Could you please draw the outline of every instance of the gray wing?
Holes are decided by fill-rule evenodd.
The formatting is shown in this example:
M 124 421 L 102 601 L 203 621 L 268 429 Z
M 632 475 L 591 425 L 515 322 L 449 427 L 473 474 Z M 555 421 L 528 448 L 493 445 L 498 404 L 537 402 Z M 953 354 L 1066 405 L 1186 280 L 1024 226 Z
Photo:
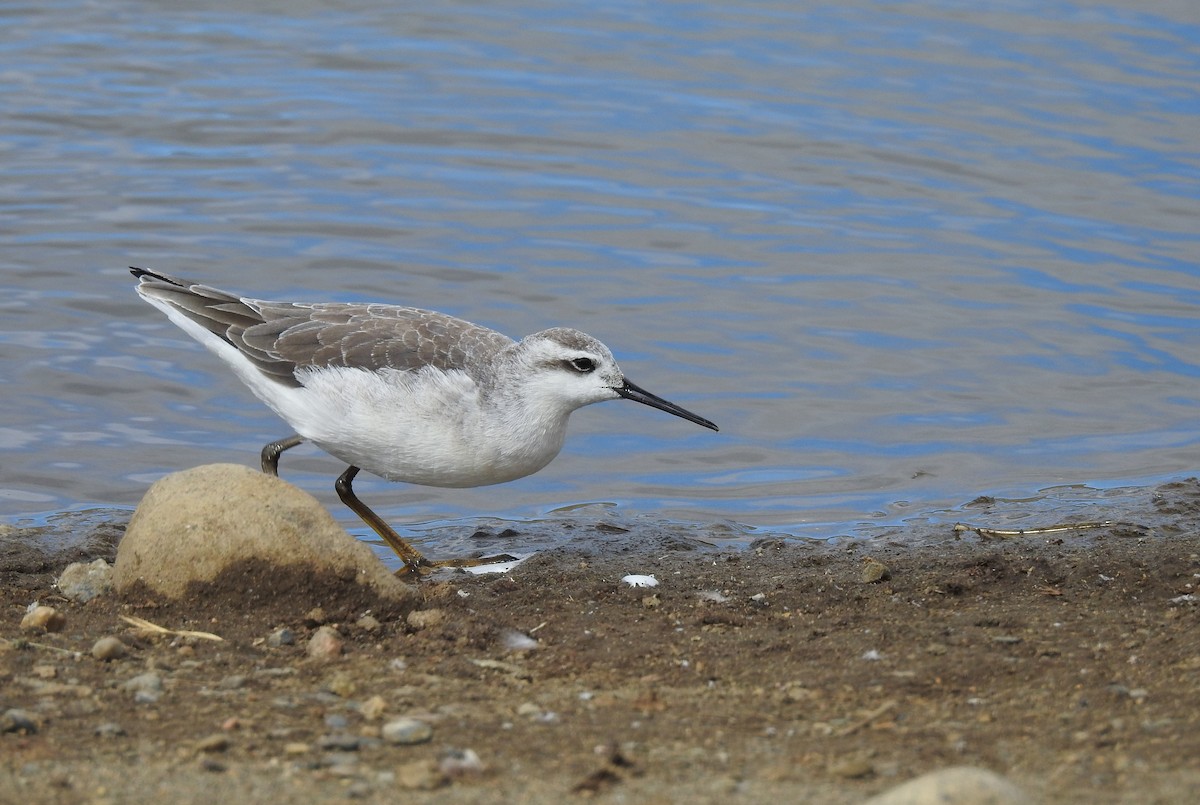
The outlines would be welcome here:
M 289 303 L 244 299 L 214 288 L 138 269 L 132 269 L 141 282 L 138 291 L 166 302 L 240 351 L 264 374 L 281 383 L 300 387 L 296 372 L 305 368 L 348 367 L 375 371 L 386 368 L 409 372 L 427 365 L 443 369 L 472 369 L 472 359 L 486 358 L 512 344 L 513 340 L 497 332 L 442 313 L 415 308 L 377 304 L 329 303 Z

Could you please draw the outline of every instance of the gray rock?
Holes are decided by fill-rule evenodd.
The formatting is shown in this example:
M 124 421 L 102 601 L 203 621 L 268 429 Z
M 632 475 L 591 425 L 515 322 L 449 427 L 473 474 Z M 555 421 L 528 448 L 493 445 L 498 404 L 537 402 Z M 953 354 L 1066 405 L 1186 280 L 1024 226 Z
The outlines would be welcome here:
M 396 745 L 410 745 L 423 743 L 431 740 L 433 732 L 432 727 L 424 721 L 407 717 L 402 717 L 385 723 L 381 730 L 381 737 L 385 742 Z
M 315 498 L 281 479 L 238 465 L 216 463 L 165 476 L 150 487 L 135 513 L 119 545 L 114 570 L 114 583 L 119 594 L 131 593 L 140 581 L 151 591 L 170 599 L 181 599 L 191 582 L 210 583 L 223 571 L 249 561 L 345 576 L 373 589 L 383 600 L 395 604 L 415 604 L 418 598 L 415 589 L 399 580 L 378 560 L 368 546 L 350 536 Z
M 38 732 L 38 725 L 36 719 L 25 710 L 14 708 L 5 711 L 0 717 L 0 733 L 6 733 L 10 732 L 32 734 Z
M 113 588 L 113 569 L 103 558 L 99 558 L 90 563 L 79 562 L 68 565 L 58 579 L 57 585 L 62 595 L 68 599 L 81 604 L 111 592 Z
M 296 641 L 295 633 L 289 628 L 284 627 L 273 632 L 267 638 L 266 642 L 269 647 L 277 648 L 283 646 L 287 646 L 294 645 Z
M 863 805 L 1032 805 L 1033 800 L 1008 780 L 988 770 L 974 767 L 960 766 L 937 770 L 916 778 L 871 798 Z
M 358 751 L 361 745 L 361 739 L 357 736 L 347 733 L 336 733 L 324 735 L 318 738 L 317 743 L 318 749 L 325 751 L 348 752 Z
M 135 700 L 144 701 L 156 701 L 161 693 L 163 688 L 162 678 L 157 674 L 150 671 L 133 677 L 122 684 L 122 689 L 135 694 Z M 138 694 L 144 694 L 141 700 L 137 699 Z

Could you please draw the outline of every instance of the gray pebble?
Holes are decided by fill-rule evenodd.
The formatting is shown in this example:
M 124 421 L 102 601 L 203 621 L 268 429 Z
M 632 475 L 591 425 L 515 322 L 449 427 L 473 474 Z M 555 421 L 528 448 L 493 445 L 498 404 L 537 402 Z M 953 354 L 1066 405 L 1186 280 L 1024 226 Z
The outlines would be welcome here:
M 123 683 L 122 688 L 128 691 L 137 691 L 141 690 L 156 691 L 161 691 L 163 687 L 161 675 L 151 672 L 147 672 L 135 676 Z
M 349 752 L 357 751 L 360 747 L 361 741 L 359 737 L 346 733 L 336 733 L 321 736 L 317 741 L 317 747 L 322 750 L 326 751 Z
M 0 733 L 7 733 L 12 732 L 30 734 L 36 733 L 38 729 L 37 722 L 31 714 L 24 710 L 14 708 L 6 711 L 0 715 Z
M 220 680 L 215 687 L 220 690 L 234 690 L 244 687 L 247 678 L 243 675 L 229 675 Z
M 339 714 L 329 714 L 324 717 L 325 726 L 330 729 L 342 730 L 347 728 L 349 724 L 349 720 L 345 715 Z
M 381 728 L 381 737 L 388 743 L 399 745 L 409 745 L 423 743 L 431 740 L 433 731 L 431 725 L 417 719 L 407 717 L 403 717 L 388 722 Z
M 269 635 L 266 642 L 269 647 L 277 647 L 294 645 L 296 641 L 295 633 L 290 629 L 285 627 L 277 630 Z
M 94 733 L 97 737 L 109 739 L 126 735 L 124 728 L 114 722 L 107 722 L 97 726 L 94 730 Z
M 113 587 L 113 568 L 102 557 L 88 564 L 80 562 L 68 565 L 57 581 L 58 589 L 64 597 L 78 603 L 86 603 L 94 598 L 109 593 Z

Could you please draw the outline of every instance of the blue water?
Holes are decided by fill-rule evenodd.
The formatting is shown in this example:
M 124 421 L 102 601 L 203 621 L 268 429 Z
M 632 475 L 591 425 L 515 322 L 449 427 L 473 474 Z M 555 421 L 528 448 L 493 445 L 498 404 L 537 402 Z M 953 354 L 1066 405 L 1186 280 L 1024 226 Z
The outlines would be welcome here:
M 260 445 L 289 432 L 214 360 L 133 295 L 125 265 L 142 265 L 266 299 L 392 301 L 444 310 L 518 336 L 556 324 L 574 325 L 606 341 L 634 381 L 719 423 L 720 435 L 626 402 L 578 411 L 564 453 L 538 476 L 480 490 L 435 490 L 362 481 L 358 491 L 392 522 L 432 534 L 502 518 L 530 521 L 589 516 L 728 524 L 731 534 L 837 535 L 912 518 L 952 519 L 976 495 L 1047 502 L 1051 517 L 1109 504 L 1151 483 L 1198 472 L 1200 444 L 1200 6 L 1175 2 L 662 3 L 342 4 L 195 2 L 182 9 L 149 2 L 88 3 L 68 0 L 0 8 L 5 34 L 0 44 L 0 376 L 0 520 L 23 523 L 87 507 L 132 507 L 157 476 L 213 460 L 255 464 Z M 362 533 L 331 491 L 337 462 L 300 449 L 284 458 L 284 472 Z

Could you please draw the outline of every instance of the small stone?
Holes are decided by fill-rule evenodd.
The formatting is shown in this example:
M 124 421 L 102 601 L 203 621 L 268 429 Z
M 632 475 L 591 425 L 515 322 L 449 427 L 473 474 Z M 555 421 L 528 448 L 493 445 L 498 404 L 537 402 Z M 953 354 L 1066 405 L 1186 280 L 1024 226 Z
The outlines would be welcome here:
M 221 733 L 217 733 L 208 736 L 197 742 L 194 749 L 198 753 L 215 753 L 224 752 L 230 747 L 230 738 L 226 735 Z
M 107 722 L 97 726 L 94 730 L 94 735 L 100 738 L 110 739 L 123 736 L 127 733 L 120 724 L 113 722 Z
M 269 647 L 276 648 L 283 646 L 289 646 L 295 644 L 295 633 L 289 628 L 283 627 L 270 634 L 267 638 L 266 642 Z
M 473 749 L 448 749 L 439 760 L 439 770 L 448 778 L 453 778 L 481 774 L 486 771 L 486 767 Z
M 351 674 L 339 672 L 332 675 L 322 687 L 324 689 L 332 693 L 341 698 L 345 699 L 353 697 L 358 689 L 358 685 L 354 678 Z
M 219 690 L 235 690 L 244 687 L 247 678 L 243 675 L 234 674 L 224 677 L 217 683 L 216 688 Z
M 415 630 L 419 631 L 439 625 L 446 620 L 446 614 L 445 610 L 438 608 L 433 608 L 422 610 L 415 610 L 409 613 L 406 619 L 407 624 Z
M 381 730 L 381 737 L 385 742 L 396 745 L 412 745 L 428 742 L 432 737 L 433 731 L 431 725 L 417 719 L 407 717 L 403 717 L 385 723 Z
M 97 660 L 106 662 L 122 658 L 127 655 L 127 647 L 119 638 L 112 636 L 105 636 L 97 640 L 94 644 L 91 650 L 91 654 Z
M 311 749 L 309 744 L 302 742 L 289 742 L 284 745 L 284 753 L 288 755 L 294 755 L 307 754 Z
M 386 708 L 386 703 L 382 696 L 375 695 L 362 702 L 359 706 L 359 711 L 363 718 L 368 721 L 374 721 L 381 718 Z
M 58 579 L 57 584 L 60 592 L 65 598 L 81 604 L 108 593 L 113 589 L 113 568 L 102 557 L 88 564 L 80 562 L 68 565 Z
M 370 632 L 375 632 L 380 630 L 382 626 L 381 622 L 374 616 L 370 614 L 365 614 L 356 621 L 355 625 L 360 629 Z
M 862 582 L 866 584 L 882 582 L 890 577 L 890 570 L 885 564 L 878 560 L 871 557 L 864 557 L 860 577 Z
M 306 624 L 310 626 L 319 626 L 325 624 L 327 620 L 326 614 L 322 607 L 313 607 L 306 615 L 305 620 Z
M 429 760 L 409 762 L 397 768 L 396 773 L 396 783 L 402 788 L 413 790 L 433 790 L 449 782 L 435 761 Z
M 31 714 L 24 710 L 14 708 L 5 711 L 0 717 L 0 733 L 14 733 L 33 734 L 38 731 L 38 723 Z
M 344 649 L 344 641 L 336 629 L 331 626 L 321 626 L 312 636 L 309 640 L 306 650 L 307 655 L 315 659 L 327 660 L 336 658 L 341 655 Z
M 831 775 L 845 779 L 859 779 L 871 776 L 875 773 L 874 765 L 866 758 L 857 757 L 840 759 L 831 764 L 829 771 Z
M 25 631 L 61 632 L 66 624 L 66 618 L 53 607 L 38 604 L 27 611 L 20 624 L 20 628 Z
M 346 733 L 339 733 L 337 734 L 324 735 L 317 739 L 317 748 L 323 751 L 346 752 L 354 752 L 359 750 L 361 742 L 359 737 Z
M 135 702 L 146 704 L 157 702 L 163 689 L 162 679 L 159 675 L 152 672 L 148 672 L 133 677 L 122 684 L 122 689 L 134 693 Z
M 51 665 L 39 664 L 32 667 L 32 672 L 35 677 L 42 679 L 55 679 L 58 675 L 58 670 L 57 666 Z

